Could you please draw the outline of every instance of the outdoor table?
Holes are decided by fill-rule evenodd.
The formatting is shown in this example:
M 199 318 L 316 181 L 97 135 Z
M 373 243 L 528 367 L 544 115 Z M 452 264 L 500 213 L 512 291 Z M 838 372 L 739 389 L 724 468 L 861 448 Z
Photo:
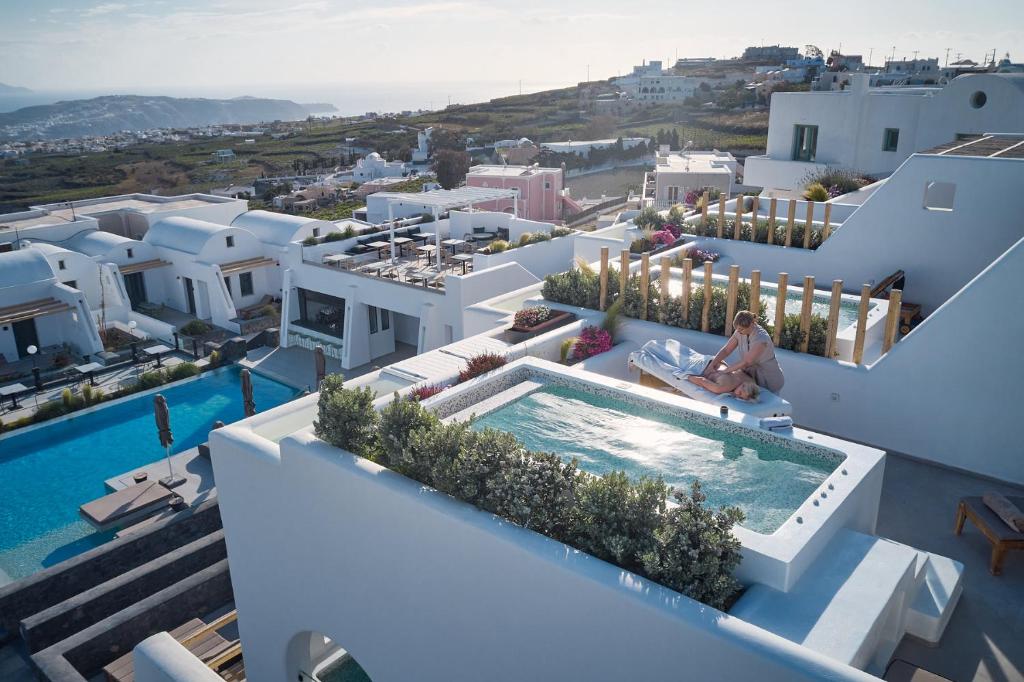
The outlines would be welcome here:
M 28 387 L 20 383 L 12 384 L 0 387 L 0 398 L 11 397 L 11 408 L 12 410 L 20 408 L 17 401 L 17 395 L 28 390 Z
M 411 235 L 412 239 L 419 241 L 429 241 L 435 238 L 435 233 L 421 232 Z
M 425 260 L 429 263 L 430 258 L 436 250 L 436 246 L 432 244 L 428 244 L 423 246 L 417 247 L 417 252 L 421 254 L 425 257 Z
M 383 254 L 384 250 L 390 248 L 390 242 L 375 241 L 367 244 L 368 247 L 372 248 L 377 250 L 378 255 L 378 259 L 383 258 Z
M 467 271 L 467 266 L 473 259 L 473 254 L 457 254 L 452 257 L 452 260 L 460 263 L 462 267 L 462 274 L 465 275 Z
M 156 357 L 156 366 L 158 367 L 162 366 L 161 354 L 172 351 L 171 347 L 161 344 L 160 344 L 143 349 L 143 352 L 148 355 Z
M 498 233 L 490 232 L 475 232 L 469 235 L 468 235 L 472 241 L 476 242 L 481 241 L 493 241 L 496 237 Z
M 346 254 L 335 254 L 324 256 L 323 260 L 325 264 L 336 266 L 340 266 L 341 263 L 348 260 L 352 260 L 353 256 Z
M 467 242 L 462 239 L 458 239 L 452 238 L 441 241 L 442 245 L 450 248 L 452 253 L 455 254 L 457 249 L 457 247 L 465 245 Z
M 91 362 L 86 364 L 81 365 L 74 368 L 80 375 L 87 376 L 91 386 L 95 386 L 94 376 L 94 372 L 103 369 L 105 365 L 95 362 Z
M 412 238 L 406 237 L 396 237 L 394 240 L 395 245 L 398 246 L 400 253 L 404 253 L 407 245 L 413 242 Z

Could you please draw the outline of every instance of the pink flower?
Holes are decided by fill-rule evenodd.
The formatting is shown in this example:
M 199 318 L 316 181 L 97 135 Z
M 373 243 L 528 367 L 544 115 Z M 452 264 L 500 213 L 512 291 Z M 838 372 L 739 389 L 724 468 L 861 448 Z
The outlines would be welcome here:
M 675 242 L 676 238 L 671 231 L 667 229 L 663 229 L 653 233 L 652 238 L 652 242 L 656 245 L 668 246 Z
M 573 358 L 582 360 L 607 351 L 611 349 L 612 345 L 611 333 L 601 327 L 589 326 L 582 330 L 578 339 L 573 348 Z

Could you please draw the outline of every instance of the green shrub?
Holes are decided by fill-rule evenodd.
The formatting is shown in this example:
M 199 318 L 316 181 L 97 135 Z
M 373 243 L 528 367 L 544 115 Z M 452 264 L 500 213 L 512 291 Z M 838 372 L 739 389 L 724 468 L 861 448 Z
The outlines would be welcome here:
M 65 409 L 69 410 L 72 409 L 74 398 L 73 394 L 70 388 L 64 388 L 61 395 L 61 400 Z
M 357 232 L 351 225 L 347 225 L 343 231 L 342 229 L 341 235 L 343 239 L 349 239 L 353 238 L 357 236 Z
M 505 365 L 507 361 L 503 355 L 485 352 L 477 355 L 469 359 L 465 368 L 460 371 L 458 381 L 460 383 L 468 381 L 481 375 L 499 368 Z
M 505 240 L 498 239 L 491 242 L 488 247 L 490 253 L 500 253 L 505 251 L 510 248 L 510 244 Z
M 550 233 L 550 238 L 557 238 L 567 236 L 573 233 L 573 230 L 570 228 L 562 226 L 558 226 L 553 228 Z
M 634 218 L 634 223 L 638 228 L 651 230 L 652 232 L 660 229 L 665 225 L 665 220 L 658 211 L 651 207 L 646 207 Z
M 311 235 L 304 239 L 302 242 L 303 245 L 310 246 L 317 245 L 318 241 L 317 237 Z
M 32 422 L 39 422 L 44 421 L 64 415 L 71 411 L 66 405 L 63 400 L 54 400 L 42 403 L 31 418 Z
M 532 243 L 534 234 L 529 232 L 525 232 L 521 234 L 519 239 L 517 243 L 517 246 L 521 247 Z
M 803 194 L 804 200 L 820 202 L 826 201 L 830 198 L 828 190 L 825 186 L 817 182 L 813 182 L 807 186 Z
M 140 391 L 157 387 L 167 383 L 167 376 L 163 370 L 155 370 L 153 371 L 145 372 L 140 375 L 137 383 Z
M 323 242 L 327 243 L 332 242 L 342 241 L 346 238 L 342 232 L 332 231 L 323 237 Z
M 82 387 L 82 399 L 86 407 L 92 404 L 94 396 L 93 395 L 93 386 L 89 383 L 85 383 Z
M 211 368 L 215 368 L 219 366 L 221 362 L 221 353 L 216 350 L 211 352 L 208 358 L 208 366 Z
M 570 353 L 579 338 L 575 336 L 565 338 L 560 345 L 560 362 L 563 364 L 567 364 L 569 359 Z
M 565 272 L 553 274 L 546 277 L 542 290 L 543 297 L 548 300 L 568 305 L 595 309 L 599 308 L 600 290 L 600 277 L 588 267 L 575 267 Z M 613 302 L 618 295 L 619 277 L 617 268 L 609 266 L 608 283 L 608 303 Z
M 785 316 L 779 342 L 778 347 L 787 350 L 798 351 L 804 339 L 805 334 L 800 330 L 800 314 L 790 314 Z M 827 332 L 827 319 L 817 315 L 811 315 L 809 331 L 808 353 L 820 356 L 825 356 L 825 352 Z M 774 325 L 762 324 L 770 334 L 774 334 Z
M 188 336 L 201 336 L 211 330 L 211 326 L 203 321 L 196 319 L 187 323 L 179 329 L 179 333 Z
M 411 442 L 422 437 L 424 431 L 435 426 L 438 420 L 433 412 L 420 408 L 418 401 L 401 400 L 396 392 L 393 401 L 381 410 L 379 434 L 380 449 L 379 464 L 419 480 L 428 480 L 430 475 L 430 463 L 417 458 L 418 452 L 411 449 Z
M 656 533 L 665 510 L 669 487 L 660 479 L 643 479 L 633 484 L 623 472 L 613 472 L 600 477 L 586 477 L 579 489 L 579 516 L 576 535 L 580 548 L 597 557 L 634 571 L 642 570 L 644 557 L 656 551 Z
M 196 376 L 200 373 L 199 369 L 194 363 L 188 362 L 184 362 L 173 366 L 166 370 L 167 381 L 175 381 Z
M 315 434 L 327 442 L 361 456 L 373 458 L 379 421 L 379 415 L 372 405 L 376 393 L 367 387 L 352 389 L 343 389 L 343 377 L 339 373 L 326 376 L 321 386 L 318 408 L 318 417 L 314 422 Z
M 421 220 L 421 224 L 431 223 L 434 222 L 434 216 L 430 213 L 421 213 L 420 216 Z

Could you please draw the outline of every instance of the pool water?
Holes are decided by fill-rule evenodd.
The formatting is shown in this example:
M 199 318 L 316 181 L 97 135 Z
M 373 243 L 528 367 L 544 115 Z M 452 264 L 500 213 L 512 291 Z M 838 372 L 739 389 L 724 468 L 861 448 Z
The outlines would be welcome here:
M 582 470 L 599 476 L 620 469 L 632 479 L 660 476 L 670 485 L 685 490 L 698 478 L 711 506 L 736 505 L 745 513 L 744 527 L 767 535 L 777 530 L 837 466 L 835 462 L 651 410 L 618 400 L 563 386 L 546 386 L 478 418 L 472 428 L 490 427 L 512 433 L 533 450 L 558 453 L 565 460 L 576 457 Z
M 317 676 L 321 682 L 370 682 L 370 678 L 358 663 L 352 658 L 345 658 L 339 663 L 331 666 L 318 673 Z
M 852 326 L 857 322 L 859 310 L 859 304 L 851 300 L 841 298 L 837 329 L 841 330 Z M 829 315 L 831 302 L 829 295 L 815 295 L 812 300 L 812 314 L 827 320 Z M 766 290 L 762 289 L 761 296 L 769 322 L 774 323 L 777 297 L 774 289 Z M 792 290 L 787 292 L 785 309 L 787 315 L 800 314 L 802 307 L 803 294 Z M 869 311 L 874 306 L 870 304 Z
M 59 562 L 111 539 L 112 532 L 98 533 L 78 516 L 78 507 L 107 493 L 103 481 L 164 457 L 156 434 L 153 412 L 153 394 L 147 394 L 21 434 L 16 433 L 0 440 L 0 585 Z M 234 422 L 244 417 L 238 366 L 161 390 L 168 403 L 174 440 L 171 453 L 185 451 L 205 441 L 213 421 Z M 296 396 L 296 390 L 253 373 L 252 378 L 257 409 L 261 411 L 283 404 Z

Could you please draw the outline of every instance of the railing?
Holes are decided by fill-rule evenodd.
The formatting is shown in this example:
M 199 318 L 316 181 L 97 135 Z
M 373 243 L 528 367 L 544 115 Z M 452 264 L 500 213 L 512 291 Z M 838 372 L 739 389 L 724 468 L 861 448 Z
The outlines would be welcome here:
M 396 278 L 390 278 L 382 276 L 383 269 L 376 274 L 360 271 L 356 269 L 348 269 L 342 268 L 304 259 L 302 262 L 307 265 L 328 269 L 335 272 L 355 275 L 361 277 L 392 282 L 397 285 L 405 287 L 411 287 L 421 290 L 429 291 L 437 294 L 444 295 L 444 285 L 443 280 L 434 285 L 430 285 L 408 282 L 404 282 Z
M 306 330 L 297 324 L 293 322 L 290 326 L 288 334 L 288 346 L 297 346 L 309 350 L 315 350 L 318 346 L 322 347 L 326 356 L 331 357 L 340 361 L 343 353 L 343 339 L 328 340 L 325 335 L 317 333 L 313 330 Z M 297 327 L 305 330 L 306 331 L 297 331 Z
M 823 357 L 834 358 L 838 355 L 837 342 L 839 316 L 843 292 L 843 280 L 837 279 L 832 281 Z M 865 283 L 861 288 L 852 354 L 852 362 L 858 365 L 863 364 L 868 314 L 870 307 L 872 287 Z M 802 337 L 796 352 L 807 353 L 809 348 L 812 308 L 815 296 L 815 277 L 807 275 L 803 277 L 801 309 L 799 316 L 799 330 Z M 901 314 L 902 291 L 894 288 L 890 293 L 881 350 L 882 355 L 886 354 L 895 342 Z M 776 285 L 776 304 L 773 343 L 779 346 L 786 318 L 785 308 L 789 286 L 789 273 L 778 273 Z M 740 265 L 730 265 L 728 280 L 724 336 L 731 336 L 733 332 L 733 318 L 736 314 Z M 639 289 L 640 301 L 640 319 L 648 320 L 650 289 L 650 256 L 645 253 L 641 258 Z M 692 258 L 683 258 L 681 264 L 682 289 L 680 308 L 688 318 L 694 277 Z M 609 248 L 601 247 L 599 309 L 603 311 L 607 308 L 609 268 Z M 673 259 L 663 256 L 660 260 L 659 294 L 661 302 L 670 300 L 669 286 Z M 750 312 L 757 316 L 760 311 L 761 271 L 755 268 L 750 274 Z M 626 292 L 629 274 L 630 252 L 622 249 L 620 256 L 619 292 Z M 713 296 L 704 295 L 700 321 L 700 331 L 710 334 L 710 314 Z M 704 262 L 703 267 L 703 291 L 711 291 L 713 287 L 712 262 Z M 666 323 L 667 306 L 660 306 L 659 322 Z
M 769 201 L 766 241 L 769 245 L 776 244 L 780 246 L 810 248 L 815 219 L 817 215 L 817 202 L 807 200 L 803 233 L 800 243 L 794 243 L 794 229 L 797 224 L 797 201 L 789 199 L 784 233 L 777 241 L 776 232 L 779 225 L 778 206 L 778 198 L 772 197 Z M 751 228 L 747 240 L 753 242 L 757 241 L 761 197 L 753 196 L 748 220 L 744 223 L 746 196 L 737 197 L 733 213 L 727 214 L 726 208 L 726 196 L 721 194 L 718 202 L 717 219 L 715 223 L 717 238 L 729 238 L 735 240 L 743 240 L 743 228 L 747 226 Z M 834 227 L 832 223 L 832 204 L 825 202 L 821 217 L 821 242 L 824 243 L 832 234 Z M 709 194 L 706 190 L 702 196 L 700 211 L 701 224 L 706 227 L 709 225 Z M 727 231 L 728 215 L 732 216 L 731 235 Z

